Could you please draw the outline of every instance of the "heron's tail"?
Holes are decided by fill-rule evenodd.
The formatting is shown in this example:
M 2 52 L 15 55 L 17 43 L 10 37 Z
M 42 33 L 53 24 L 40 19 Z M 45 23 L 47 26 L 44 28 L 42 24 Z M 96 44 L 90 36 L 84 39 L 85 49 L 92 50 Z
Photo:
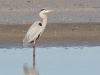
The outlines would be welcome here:
M 25 47 L 29 45 L 28 39 L 24 38 L 23 41 L 23 46 Z

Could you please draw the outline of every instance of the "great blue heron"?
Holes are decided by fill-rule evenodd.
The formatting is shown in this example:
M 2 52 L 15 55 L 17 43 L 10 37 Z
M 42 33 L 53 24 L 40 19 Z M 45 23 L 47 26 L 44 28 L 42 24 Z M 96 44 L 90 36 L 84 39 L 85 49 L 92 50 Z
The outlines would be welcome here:
M 31 43 L 33 43 L 33 49 L 37 48 L 36 47 L 36 40 L 40 37 L 46 26 L 47 22 L 47 16 L 44 14 L 47 13 L 54 11 L 52 10 L 42 9 L 39 14 L 39 16 L 43 19 L 42 23 L 41 21 L 36 21 L 29 29 L 24 39 L 23 40 L 23 46 L 25 47 Z

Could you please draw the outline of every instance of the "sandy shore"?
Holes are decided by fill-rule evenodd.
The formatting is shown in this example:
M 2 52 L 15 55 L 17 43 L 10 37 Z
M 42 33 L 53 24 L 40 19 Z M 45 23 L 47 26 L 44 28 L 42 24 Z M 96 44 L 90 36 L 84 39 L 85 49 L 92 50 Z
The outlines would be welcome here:
M 44 0 L 40 1 L 42 0 L 16 0 L 18 1 L 13 0 L 9 0 L 5 1 L 6 0 L 1 0 L 0 3 L 0 24 L 23 24 L 32 23 L 38 20 L 41 20 L 38 13 L 39 13 L 39 11 L 43 8 L 51 9 L 55 11 L 51 13 L 49 13 L 47 14 L 48 18 L 48 23 L 60 23 L 60 22 L 64 23 L 81 22 L 99 22 L 100 20 L 100 0 L 72 0 Z
M 47 46 L 45 47 L 56 46 L 66 46 L 64 47 L 71 46 L 99 46 L 100 44 L 100 23 L 49 23 L 46 28 L 39 40 L 37 40 L 37 46 L 42 47 Z M 31 25 L 32 24 L 23 24 L 21 25 L 0 25 L 0 47 L 15 46 L 22 46 L 22 41 L 28 29 Z

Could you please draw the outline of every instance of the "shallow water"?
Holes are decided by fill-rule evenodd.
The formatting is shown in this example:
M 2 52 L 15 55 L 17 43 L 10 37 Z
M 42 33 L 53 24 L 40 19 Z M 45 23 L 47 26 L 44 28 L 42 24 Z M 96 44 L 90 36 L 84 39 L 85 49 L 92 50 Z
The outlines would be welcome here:
M 32 48 L 14 48 L 9 49 L 3 48 L 0 49 L 0 75 L 39 75 L 37 74 L 42 75 L 99 75 L 100 73 L 100 47 L 67 47 L 69 48 L 61 47 L 51 47 L 47 48 L 37 48 L 36 52 L 36 56 L 37 57 L 33 58 L 33 53 Z

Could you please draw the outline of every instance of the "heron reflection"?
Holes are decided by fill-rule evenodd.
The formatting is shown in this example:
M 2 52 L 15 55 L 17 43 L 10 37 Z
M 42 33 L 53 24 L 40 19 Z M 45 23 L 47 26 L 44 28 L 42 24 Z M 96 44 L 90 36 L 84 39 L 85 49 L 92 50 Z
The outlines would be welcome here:
M 28 67 L 27 64 L 23 65 L 23 68 L 25 75 L 39 75 L 36 69 L 36 67 L 35 56 L 33 54 L 33 67 L 31 68 Z

